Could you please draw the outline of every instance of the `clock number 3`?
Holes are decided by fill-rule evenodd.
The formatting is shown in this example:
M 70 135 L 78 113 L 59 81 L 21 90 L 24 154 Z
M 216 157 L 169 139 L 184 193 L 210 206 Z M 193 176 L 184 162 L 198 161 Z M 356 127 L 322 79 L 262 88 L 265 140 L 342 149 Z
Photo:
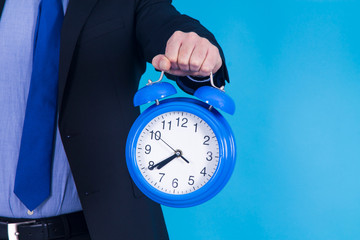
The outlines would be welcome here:
M 213 156 L 211 155 L 213 155 L 211 151 L 208 151 L 207 154 L 208 156 L 206 158 L 207 161 L 211 161 L 213 158 Z

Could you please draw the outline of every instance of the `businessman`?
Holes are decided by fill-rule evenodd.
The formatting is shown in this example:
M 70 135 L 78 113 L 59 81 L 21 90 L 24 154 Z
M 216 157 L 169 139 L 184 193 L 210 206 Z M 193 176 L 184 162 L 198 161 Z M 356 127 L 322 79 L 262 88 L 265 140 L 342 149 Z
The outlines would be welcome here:
M 191 93 L 200 86 L 209 84 L 208 75 L 214 72 L 216 85 L 223 85 L 228 78 L 223 54 L 213 35 L 196 20 L 180 13 L 172 6 L 169 0 L 0 0 L 0 235 L 0 239 L 84 239 L 103 240 L 107 239 L 154 240 L 169 239 L 160 206 L 147 198 L 136 188 L 129 175 L 125 161 L 125 141 L 130 128 L 139 113 L 139 109 L 132 106 L 132 98 L 138 87 L 139 79 L 145 70 L 146 62 L 151 62 L 156 69 L 165 71 L 168 77 L 176 81 L 184 91 Z M 40 124 L 40 120 L 27 121 L 33 110 L 29 110 L 41 91 L 54 98 L 49 105 L 57 105 L 48 116 L 55 116 Z M 44 135 L 48 135 L 50 150 L 36 150 L 35 144 Z M 39 170 L 34 167 L 41 154 L 47 151 L 51 159 L 49 163 L 41 162 Z M 56 82 L 48 89 L 38 90 L 48 84 L 50 78 L 46 74 L 50 71 L 49 76 L 55 75 Z M 50 135 L 42 133 L 47 125 L 55 125 Z M 58 28 L 51 37 L 43 30 L 49 30 L 49 26 Z M 40 176 L 44 166 L 49 166 L 50 175 Z M 45 110 L 38 110 L 36 118 L 45 116 Z M 45 83 L 35 83 L 35 79 L 45 79 Z M 49 94 L 50 88 L 55 90 L 54 94 Z M 43 185 L 50 191 L 42 191 Z M 53 19 L 43 21 L 46 16 Z

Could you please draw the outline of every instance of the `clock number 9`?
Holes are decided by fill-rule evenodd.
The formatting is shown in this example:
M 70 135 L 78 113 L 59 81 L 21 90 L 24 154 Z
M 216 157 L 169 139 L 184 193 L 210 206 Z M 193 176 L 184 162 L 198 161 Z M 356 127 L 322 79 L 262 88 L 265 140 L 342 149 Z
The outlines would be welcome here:
M 150 131 L 151 135 L 151 139 L 160 140 L 161 138 L 161 132 L 159 131 L 153 132 L 155 131 Z
M 145 154 L 150 154 L 151 150 L 151 146 L 149 144 L 145 146 Z

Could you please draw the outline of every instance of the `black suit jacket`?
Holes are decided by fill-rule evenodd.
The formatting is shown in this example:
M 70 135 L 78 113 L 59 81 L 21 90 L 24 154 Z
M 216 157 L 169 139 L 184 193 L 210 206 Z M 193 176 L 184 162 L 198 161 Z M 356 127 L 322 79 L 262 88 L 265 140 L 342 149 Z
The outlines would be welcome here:
M 167 231 L 160 206 L 147 198 L 134 185 L 128 173 L 125 158 L 125 142 L 130 128 L 139 113 L 138 108 L 133 107 L 132 100 L 137 89 L 139 80 L 145 69 L 145 61 L 150 62 L 155 55 L 163 53 L 168 39 L 177 30 L 194 31 L 217 45 L 213 35 L 200 25 L 198 21 L 177 12 L 172 6 L 170 0 L 70 0 L 62 27 L 60 60 L 58 101 L 59 109 L 59 128 L 64 146 L 71 168 L 91 236 L 93 240 L 117 239 L 142 240 L 152 239 L 157 240 L 168 239 Z M 228 77 L 224 66 L 219 74 L 221 81 Z

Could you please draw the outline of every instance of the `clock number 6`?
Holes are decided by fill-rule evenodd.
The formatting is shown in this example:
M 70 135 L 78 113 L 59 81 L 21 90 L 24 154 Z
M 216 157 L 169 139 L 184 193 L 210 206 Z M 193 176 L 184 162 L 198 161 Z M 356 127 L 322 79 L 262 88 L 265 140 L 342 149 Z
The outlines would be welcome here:
M 172 182 L 172 186 L 173 188 L 177 188 L 178 186 L 178 179 L 176 178 L 174 178 Z

